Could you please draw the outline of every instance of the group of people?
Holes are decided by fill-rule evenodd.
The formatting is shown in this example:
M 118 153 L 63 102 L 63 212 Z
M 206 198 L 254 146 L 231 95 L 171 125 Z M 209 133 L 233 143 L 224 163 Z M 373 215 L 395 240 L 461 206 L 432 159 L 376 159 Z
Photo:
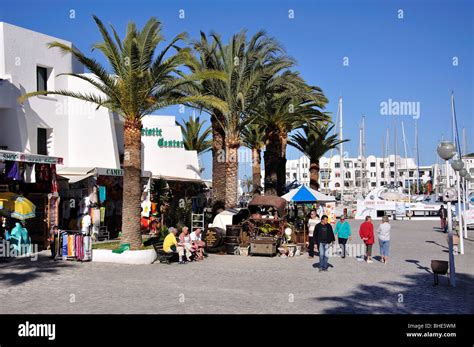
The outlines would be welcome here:
M 163 242 L 163 250 L 167 253 L 177 253 L 179 258 L 179 264 L 186 264 L 192 261 L 198 261 L 202 260 L 207 256 L 204 251 L 205 244 L 202 240 L 202 232 L 199 228 L 190 233 L 188 227 L 184 226 L 181 231 L 177 240 L 178 230 L 175 228 L 170 226 L 168 235 L 165 238 Z
M 329 247 L 335 242 L 336 236 L 341 249 L 341 257 L 346 259 L 347 250 L 346 243 L 352 240 L 352 235 L 351 228 L 344 215 L 339 218 L 334 230 L 328 220 L 328 216 L 324 215 L 320 218 L 316 210 L 311 210 L 308 222 L 309 235 L 308 244 L 308 248 L 309 258 L 314 258 L 315 253 L 314 249 L 316 244 L 318 251 L 320 260 L 319 265 L 319 271 L 328 271 L 328 255 Z M 359 231 L 359 235 L 365 246 L 365 251 L 364 260 L 368 263 L 373 263 L 372 256 L 372 249 L 375 239 L 374 226 L 369 215 L 361 225 Z M 380 247 L 381 260 L 384 264 L 388 263 L 390 239 L 390 232 L 391 228 L 388 217 L 384 216 L 377 230 L 377 234 Z

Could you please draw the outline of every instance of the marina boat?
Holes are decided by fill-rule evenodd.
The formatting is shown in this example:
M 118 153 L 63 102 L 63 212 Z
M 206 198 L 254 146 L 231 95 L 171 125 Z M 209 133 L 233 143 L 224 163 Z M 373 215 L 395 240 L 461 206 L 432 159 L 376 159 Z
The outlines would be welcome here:
M 386 186 L 376 188 L 368 193 L 365 198 L 357 200 L 357 207 L 355 215 L 355 219 L 365 219 L 366 216 L 370 216 L 373 219 L 380 219 L 385 215 L 393 216 L 400 219 L 408 218 L 427 219 L 434 219 L 438 218 L 438 211 L 442 203 L 437 202 L 434 195 L 423 197 L 425 198 L 415 197 L 410 197 L 402 192 L 402 188 L 390 186 Z

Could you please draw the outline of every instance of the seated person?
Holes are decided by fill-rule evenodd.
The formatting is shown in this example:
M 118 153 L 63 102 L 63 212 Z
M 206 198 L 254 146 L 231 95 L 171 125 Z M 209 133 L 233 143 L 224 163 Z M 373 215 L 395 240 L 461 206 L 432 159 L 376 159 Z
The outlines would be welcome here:
M 191 239 L 189 233 L 189 228 L 186 226 L 184 226 L 180 235 L 179 236 L 179 243 L 184 247 L 186 255 L 187 261 L 191 261 L 191 257 L 192 255 L 196 250 L 196 249 L 191 243 Z
M 173 227 L 169 227 L 169 233 L 165 238 L 163 244 L 163 248 L 164 252 L 168 253 L 177 252 L 179 256 L 179 264 L 186 264 L 187 262 L 183 260 L 184 252 L 184 248 L 182 245 L 178 245 L 178 243 L 176 239 L 177 229 Z
M 198 260 L 202 260 L 204 257 L 204 253 L 203 249 L 205 245 L 205 243 L 202 239 L 201 235 L 202 235 L 200 227 L 190 234 L 191 244 L 195 247 Z

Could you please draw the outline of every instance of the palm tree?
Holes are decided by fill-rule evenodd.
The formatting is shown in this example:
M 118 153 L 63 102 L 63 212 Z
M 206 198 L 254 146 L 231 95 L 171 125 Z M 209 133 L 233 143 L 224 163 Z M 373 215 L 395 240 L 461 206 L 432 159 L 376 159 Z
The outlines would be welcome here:
M 194 47 L 198 56 L 198 62 L 192 71 L 197 72 L 203 69 L 212 69 L 223 72 L 228 78 L 224 81 L 205 81 L 200 85 L 202 94 L 211 95 L 224 102 L 227 106 L 227 112 L 217 112 L 211 108 L 206 111 L 210 113 L 213 132 L 213 191 L 225 188 L 224 198 L 226 207 L 232 207 L 236 205 L 237 194 L 238 150 L 241 144 L 241 136 L 246 127 L 258 117 L 257 109 L 263 97 L 263 83 L 274 75 L 292 65 L 292 61 L 284 55 L 284 51 L 278 43 L 263 32 L 258 32 L 247 42 L 245 30 L 232 36 L 228 44 L 224 45 L 219 35 L 211 33 L 212 42 L 211 43 L 203 32 L 199 42 L 195 42 Z M 217 186 L 214 182 L 214 178 L 219 179 L 217 175 L 225 179 L 224 184 Z M 222 175 L 222 167 L 225 167 L 225 175 Z M 197 107 L 205 108 L 197 103 Z
M 151 18 L 140 32 L 132 22 L 128 24 L 125 38 L 123 42 L 112 25 L 110 33 L 95 15 L 94 18 L 103 40 L 92 47 L 104 55 L 111 69 L 111 74 L 98 62 L 82 53 L 74 47 L 70 47 L 60 42 L 52 42 L 48 44 L 49 48 L 57 48 L 64 54 L 71 54 L 92 73 L 94 77 L 72 73 L 65 74 L 84 80 L 96 88 L 98 93 L 76 92 L 65 90 L 31 92 L 21 97 L 20 101 L 37 95 L 52 94 L 70 97 L 93 103 L 100 107 L 105 107 L 118 114 L 124 119 L 124 159 L 122 231 L 122 243 L 129 243 L 132 249 L 137 249 L 142 245 L 140 233 L 141 161 L 141 141 L 142 117 L 164 107 L 198 101 L 204 104 L 212 104 L 216 109 L 223 106 L 220 102 L 211 96 L 199 95 L 184 95 L 179 88 L 184 85 L 195 83 L 198 79 L 211 78 L 225 78 L 220 74 L 210 71 L 203 71 L 199 74 L 185 75 L 179 68 L 192 60 L 191 49 L 181 48 L 177 45 L 186 38 L 186 33 L 181 33 L 175 37 L 155 56 L 158 46 L 164 40 L 161 34 L 161 23 L 155 18 Z
M 196 117 L 190 116 L 187 120 L 182 123 L 176 122 L 181 128 L 183 136 L 183 140 L 185 149 L 189 150 L 193 150 L 197 151 L 198 155 L 206 152 L 210 150 L 212 145 L 212 141 L 208 139 L 211 133 L 211 129 L 209 126 L 203 129 L 205 122 L 200 120 L 200 116 Z
M 296 72 L 286 71 L 282 74 L 273 76 L 265 85 L 265 98 L 259 110 L 260 116 L 257 121 L 265 130 L 265 151 L 264 155 L 265 167 L 265 195 L 283 195 L 286 182 L 286 150 L 288 139 L 288 133 L 308 123 L 314 123 L 329 120 L 328 116 L 320 111 L 328 101 L 320 88 L 315 86 L 309 86 Z
M 302 127 L 303 133 L 297 132 L 296 134 L 290 135 L 290 139 L 289 144 L 299 150 L 309 158 L 310 162 L 309 173 L 310 171 L 310 187 L 315 190 L 319 190 L 319 170 L 320 172 L 319 162 L 320 158 L 328 151 L 337 147 L 341 143 L 349 141 L 348 139 L 342 140 L 342 141 L 338 139 L 338 134 L 329 135 L 335 125 L 329 126 L 329 123 L 321 123 L 319 124 L 305 125 Z
M 249 125 L 244 129 L 242 141 L 244 145 L 252 151 L 252 184 L 254 193 L 261 190 L 261 152 L 265 145 L 265 130 L 260 124 L 254 123 Z

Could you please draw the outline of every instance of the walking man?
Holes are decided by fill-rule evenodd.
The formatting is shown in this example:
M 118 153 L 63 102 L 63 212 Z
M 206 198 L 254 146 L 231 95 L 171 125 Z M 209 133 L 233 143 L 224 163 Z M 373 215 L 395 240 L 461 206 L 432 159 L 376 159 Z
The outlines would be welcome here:
M 447 211 L 445 207 L 444 209 L 444 205 L 441 205 L 440 209 L 438 210 L 438 214 L 440 218 L 441 224 L 441 228 L 446 234 L 447 230 Z
M 315 240 L 319 245 L 319 260 L 320 258 L 319 267 L 319 271 L 328 271 L 328 258 L 329 248 L 331 244 L 335 241 L 334 233 L 332 227 L 328 222 L 328 216 L 324 215 L 321 217 L 321 221 L 315 228 L 313 236 Z
M 372 255 L 372 247 L 374 243 L 374 227 L 372 223 L 372 220 L 370 216 L 365 217 L 365 222 L 362 223 L 360 227 L 359 233 L 361 238 L 364 242 L 366 246 L 366 250 L 365 259 L 368 263 L 373 263 L 371 255 Z

